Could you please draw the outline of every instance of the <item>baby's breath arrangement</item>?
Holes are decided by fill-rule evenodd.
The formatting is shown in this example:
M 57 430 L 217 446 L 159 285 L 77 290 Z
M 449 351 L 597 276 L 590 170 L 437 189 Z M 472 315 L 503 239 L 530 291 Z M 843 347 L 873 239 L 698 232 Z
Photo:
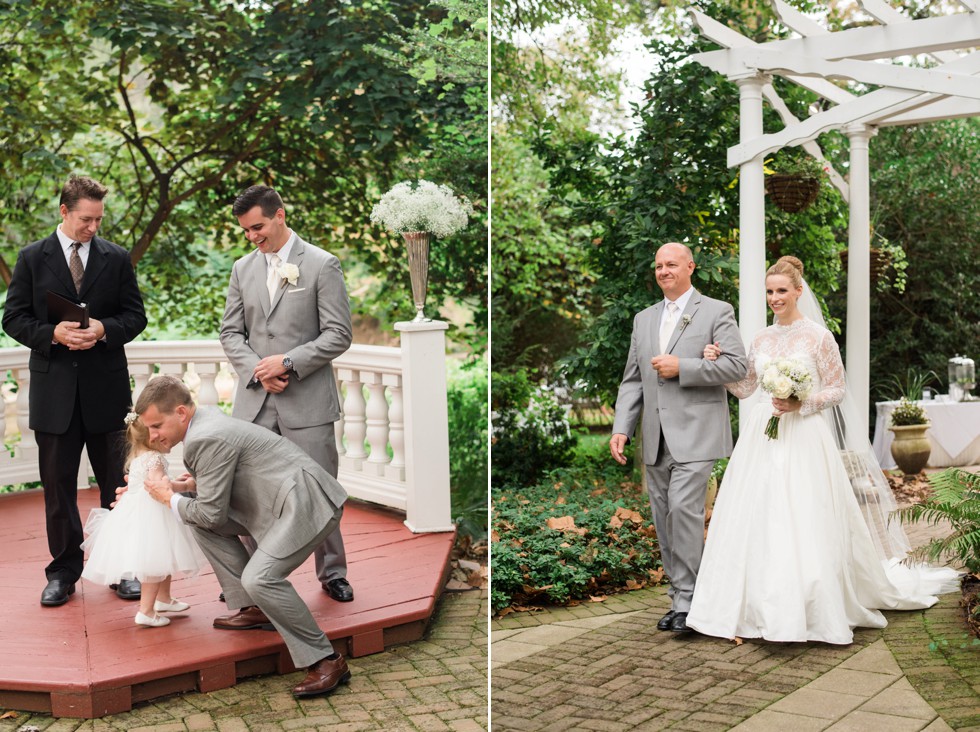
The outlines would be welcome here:
M 370 217 L 372 222 L 383 226 L 391 232 L 400 234 L 410 232 L 429 232 L 438 237 L 450 236 L 465 227 L 473 210 L 472 203 L 464 196 L 456 196 L 449 187 L 421 179 L 414 183 L 407 181 L 399 183 L 386 193 L 374 207 Z
M 891 413 L 891 422 L 892 426 L 905 426 L 927 424 L 929 421 L 923 408 L 917 404 L 904 397 L 903 396 L 899 403 Z

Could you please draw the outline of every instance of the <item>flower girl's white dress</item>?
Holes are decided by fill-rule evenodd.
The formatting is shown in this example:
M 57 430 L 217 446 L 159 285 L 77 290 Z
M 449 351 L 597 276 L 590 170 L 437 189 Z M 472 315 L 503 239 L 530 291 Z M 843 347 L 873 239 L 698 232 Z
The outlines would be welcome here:
M 85 533 L 89 536 L 81 546 L 90 553 L 81 577 L 99 584 L 110 585 L 124 579 L 158 583 L 169 575 L 175 577 L 197 575 L 207 563 L 188 525 L 179 523 L 169 506 L 154 500 L 145 490 L 144 483 L 151 466 L 157 466 L 167 473 L 167 461 L 163 455 L 153 450 L 137 455 L 130 464 L 128 489 L 112 510 L 93 509 L 85 525 Z
M 874 545 L 831 430 L 819 412 L 837 404 L 844 398 L 845 374 L 836 343 L 828 330 L 805 318 L 786 326 L 773 325 L 758 333 L 750 348 L 747 378 L 727 387 L 742 400 L 755 392 L 761 365 L 771 358 L 793 358 L 804 364 L 814 377 L 814 389 L 799 411 L 781 416 L 777 439 L 769 440 L 763 433 L 772 412 L 771 397 L 763 393 L 750 409 L 749 417 L 739 436 L 714 507 L 687 625 L 702 633 L 725 638 L 762 638 L 774 641 L 821 641 L 838 644 L 852 643 L 854 627 L 885 627 L 886 621 L 878 609 L 918 609 L 934 605 L 941 583 L 908 582 L 908 568 L 881 559 Z M 947 583 L 957 575 L 951 570 L 932 570 Z

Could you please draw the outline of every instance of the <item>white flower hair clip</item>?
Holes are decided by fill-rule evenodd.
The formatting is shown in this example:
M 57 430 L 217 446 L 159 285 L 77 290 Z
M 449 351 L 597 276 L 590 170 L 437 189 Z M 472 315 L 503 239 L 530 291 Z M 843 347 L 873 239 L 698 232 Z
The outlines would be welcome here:
M 132 425 L 138 418 L 138 414 L 132 411 L 126 414 L 124 419 L 124 423 L 128 426 Z

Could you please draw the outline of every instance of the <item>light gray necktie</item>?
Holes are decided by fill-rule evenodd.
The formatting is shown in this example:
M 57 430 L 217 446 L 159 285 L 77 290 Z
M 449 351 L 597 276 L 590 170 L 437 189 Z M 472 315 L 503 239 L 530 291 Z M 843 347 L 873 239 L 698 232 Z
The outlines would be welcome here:
M 662 323 L 660 331 L 660 354 L 666 353 L 670 339 L 676 324 L 676 319 L 678 308 L 675 302 L 667 302 L 667 314 Z
M 69 261 L 69 268 L 77 294 L 80 294 L 84 273 L 84 267 L 79 252 L 80 247 L 82 246 L 81 242 L 72 242 L 72 252 Z
M 281 263 L 281 259 L 277 254 L 273 253 L 269 259 L 269 265 L 267 277 L 267 287 L 269 292 L 270 304 L 274 302 L 275 297 L 281 278 L 277 271 Z

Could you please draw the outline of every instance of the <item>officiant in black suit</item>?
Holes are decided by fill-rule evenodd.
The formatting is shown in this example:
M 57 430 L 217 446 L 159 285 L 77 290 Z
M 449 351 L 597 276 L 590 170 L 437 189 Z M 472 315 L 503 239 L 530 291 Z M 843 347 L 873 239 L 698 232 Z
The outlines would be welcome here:
M 91 178 L 73 175 L 63 186 L 60 201 L 61 223 L 53 234 L 24 248 L 19 254 L 8 289 L 2 324 L 5 333 L 30 349 L 29 423 L 38 446 L 40 476 L 44 491 L 48 545 L 52 558 L 45 570 L 48 582 L 41 596 L 41 605 L 58 606 L 68 601 L 83 570 L 82 525 L 77 504 L 77 484 L 81 453 L 84 445 L 100 489 L 101 507 L 109 508 L 124 477 L 124 418 L 133 402 L 124 345 L 142 333 L 148 322 L 128 251 L 96 235 L 103 218 L 106 187 Z M 86 329 L 75 322 L 50 322 L 46 300 L 49 291 L 89 306 L 90 323 Z M 138 599 L 141 591 L 138 580 L 120 582 L 115 591 L 123 599 Z

